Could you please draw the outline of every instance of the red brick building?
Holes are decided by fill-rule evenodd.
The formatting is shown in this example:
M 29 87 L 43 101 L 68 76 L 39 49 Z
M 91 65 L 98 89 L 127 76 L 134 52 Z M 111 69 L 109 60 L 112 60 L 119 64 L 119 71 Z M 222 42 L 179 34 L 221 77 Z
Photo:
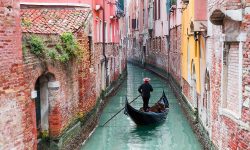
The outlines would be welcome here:
M 33 97 L 36 104 L 36 116 L 37 128 L 39 128 L 38 133 L 48 132 L 49 136 L 55 138 L 59 137 L 71 122 L 79 118 L 79 114 L 83 113 L 91 109 L 95 104 L 96 96 L 95 85 L 88 81 L 95 78 L 90 75 L 90 66 L 91 68 L 90 56 L 91 50 L 89 49 L 88 38 L 88 30 L 86 33 L 84 27 L 89 27 L 88 18 L 92 16 L 89 9 L 80 9 L 76 10 L 72 9 L 36 8 L 38 9 L 21 9 L 21 18 L 23 37 L 23 49 L 26 49 L 23 56 L 26 81 L 30 89 L 34 90 L 33 92 L 37 92 L 37 97 Z M 65 62 L 61 62 L 59 58 L 54 60 L 45 56 L 54 51 L 54 47 L 57 47 L 60 42 L 60 36 L 65 33 L 72 33 L 77 41 L 79 46 L 80 51 L 84 56 L 77 58 L 73 58 Z M 45 45 L 44 56 L 38 56 L 33 54 L 29 45 L 30 40 L 28 40 L 34 36 L 41 39 Z
M 78 136 L 81 132 L 84 125 L 83 120 L 88 120 L 92 114 L 89 113 L 97 106 L 98 98 L 101 92 L 114 82 L 124 70 L 126 66 L 125 58 L 126 54 L 118 51 L 118 47 L 113 44 L 107 45 L 107 49 L 106 54 L 110 61 L 108 61 L 108 83 L 106 84 L 105 79 L 99 80 L 102 75 L 100 64 L 103 51 L 93 46 L 93 37 L 94 37 L 92 24 L 93 18 L 93 13 L 92 9 L 82 4 L 52 5 L 45 4 L 47 6 L 24 3 L 20 11 L 20 6 L 19 1 L 0 1 L 0 9 L 1 21 L 0 28 L 0 55 L 2 59 L 0 62 L 0 98 L 2 102 L 0 106 L 0 114 L 1 118 L 0 125 L 0 149 L 35 149 L 40 148 L 40 143 L 49 138 L 51 143 L 47 146 L 65 147 L 74 136 Z M 96 122 L 89 122 L 88 124 L 93 125 L 87 130 L 91 130 Z M 101 82 L 104 82 L 106 86 L 100 89 Z
M 36 135 L 34 101 L 30 97 L 30 91 L 26 82 L 24 73 L 24 69 L 22 53 L 21 34 L 20 17 L 20 13 L 19 0 L 13 1 L 0 1 L 0 38 L 1 36 L 0 45 L 0 55 L 1 59 L 0 68 L 0 102 L 1 100 L 0 109 L 0 149 L 7 149 L 11 148 L 20 149 L 36 149 Z

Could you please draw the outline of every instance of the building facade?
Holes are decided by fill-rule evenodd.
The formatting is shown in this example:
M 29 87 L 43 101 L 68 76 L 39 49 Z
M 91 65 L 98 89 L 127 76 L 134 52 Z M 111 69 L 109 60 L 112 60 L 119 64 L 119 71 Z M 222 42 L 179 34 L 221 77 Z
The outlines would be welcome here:
M 164 7 L 165 1 L 135 1 L 131 0 L 128 6 L 128 12 L 126 15 L 128 31 L 127 38 L 128 59 L 133 62 L 144 64 L 149 68 L 153 66 L 161 69 L 172 76 L 171 81 L 175 79 L 177 93 L 185 102 L 186 108 L 192 112 L 189 118 L 193 123 L 193 127 L 203 135 L 201 139 L 207 139 L 212 142 L 203 143 L 205 148 L 226 149 L 250 149 L 250 141 L 249 84 L 249 11 L 250 1 L 210 0 L 179 0 L 168 1 Z M 168 28 L 164 27 L 164 20 L 169 20 Z M 163 42 L 166 36 L 167 42 Z M 167 19 L 163 19 L 165 14 Z M 161 5 L 160 9 L 156 6 Z M 161 14 L 163 9 L 164 15 Z
M 169 26 L 167 10 L 167 0 L 157 0 L 155 1 L 151 0 L 147 1 L 141 0 L 137 1 L 135 0 L 131 0 L 129 5 L 129 11 L 127 19 L 128 19 L 128 36 L 129 40 L 128 49 L 128 55 L 129 59 L 134 60 L 140 61 L 141 64 L 149 63 L 150 64 L 154 64 L 161 67 L 162 69 L 166 69 L 169 60 L 167 51 L 168 51 L 169 44 L 168 37 L 169 33 L 168 26 Z
M 218 149 L 250 149 L 250 121 L 249 96 L 250 98 L 249 89 L 249 46 L 249 29 L 250 31 L 249 22 L 249 11 L 250 1 L 234 1 L 226 0 L 222 2 L 218 1 L 212 1 L 208 0 L 208 32 L 207 31 L 209 37 L 207 43 L 208 55 L 207 60 L 207 64 L 210 80 L 211 106 L 210 110 L 211 110 L 210 120 L 211 124 L 211 139 Z
M 119 19 L 123 14 L 115 1 L 111 2 L 103 1 L 88 1 L 84 0 L 80 1 L 52 1 L 22 0 L 21 2 L 17 1 L 0 1 L 1 13 L 1 37 L 5 38 L 0 42 L 1 66 L 0 99 L 5 103 L 0 106 L 0 114 L 3 115 L 0 124 L 0 149 L 44 149 L 42 142 L 49 142 L 46 146 L 53 148 L 60 148 L 70 146 L 66 144 L 72 142 L 66 138 L 72 139 L 83 131 L 93 129 L 97 119 L 92 119 L 91 114 L 100 102 L 97 98 L 115 81 L 116 81 L 126 68 L 126 52 L 121 49 L 119 45 Z M 97 9 L 99 4 L 101 8 L 105 8 L 105 16 L 103 20 L 102 10 Z M 86 119 L 88 123 L 88 129 L 84 129 L 84 124 L 82 124 Z
M 173 78 L 174 79 L 181 84 L 181 63 L 182 65 L 181 56 L 182 53 L 181 48 L 181 33 L 182 29 L 181 18 L 182 12 L 181 7 L 182 9 L 181 0 L 176 0 L 178 1 L 170 1 L 170 5 L 169 3 L 170 9 L 168 10 L 169 12 L 169 34 L 170 34 L 169 37 L 170 46 L 169 51 L 169 72 Z

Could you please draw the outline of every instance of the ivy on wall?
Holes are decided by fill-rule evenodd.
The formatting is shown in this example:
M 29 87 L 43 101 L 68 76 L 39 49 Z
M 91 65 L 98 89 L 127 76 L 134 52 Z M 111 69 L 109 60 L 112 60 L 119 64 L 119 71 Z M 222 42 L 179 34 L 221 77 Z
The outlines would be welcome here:
M 68 32 L 67 32 L 60 35 L 60 39 L 57 44 L 53 47 L 52 48 L 48 48 L 44 39 L 44 38 L 41 37 L 37 35 L 33 35 L 27 36 L 23 42 L 23 47 L 22 45 L 24 56 L 26 52 L 27 50 L 27 46 L 30 50 L 30 52 L 40 58 L 45 59 L 49 59 L 54 61 L 58 61 L 62 63 L 66 63 L 73 58 L 77 58 L 81 56 L 80 54 L 81 52 L 77 42 L 73 34 Z

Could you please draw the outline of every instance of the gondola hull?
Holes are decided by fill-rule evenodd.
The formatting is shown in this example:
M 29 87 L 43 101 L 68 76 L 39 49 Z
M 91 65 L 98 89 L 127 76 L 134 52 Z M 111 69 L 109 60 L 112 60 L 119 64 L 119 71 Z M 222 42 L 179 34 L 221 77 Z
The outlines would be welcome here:
M 125 114 L 129 115 L 130 117 L 136 124 L 141 125 L 147 125 L 152 124 L 159 123 L 165 120 L 167 115 L 169 111 L 169 106 L 168 101 L 166 97 L 164 92 L 163 91 L 163 95 L 159 101 L 163 101 L 165 104 L 165 108 L 166 108 L 164 112 L 159 113 L 151 112 L 143 112 L 138 110 L 134 108 L 129 104 L 127 100 L 126 99 L 125 110 Z

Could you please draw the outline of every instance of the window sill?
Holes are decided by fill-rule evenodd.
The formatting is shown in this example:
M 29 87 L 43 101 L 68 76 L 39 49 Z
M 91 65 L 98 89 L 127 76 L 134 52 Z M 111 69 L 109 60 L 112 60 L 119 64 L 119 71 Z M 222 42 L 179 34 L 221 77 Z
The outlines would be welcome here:
M 241 117 L 237 114 L 226 108 L 219 108 L 219 114 L 224 116 L 232 120 L 236 123 L 242 128 L 246 130 L 250 131 L 250 127 L 249 124 L 244 122 L 240 120 Z

